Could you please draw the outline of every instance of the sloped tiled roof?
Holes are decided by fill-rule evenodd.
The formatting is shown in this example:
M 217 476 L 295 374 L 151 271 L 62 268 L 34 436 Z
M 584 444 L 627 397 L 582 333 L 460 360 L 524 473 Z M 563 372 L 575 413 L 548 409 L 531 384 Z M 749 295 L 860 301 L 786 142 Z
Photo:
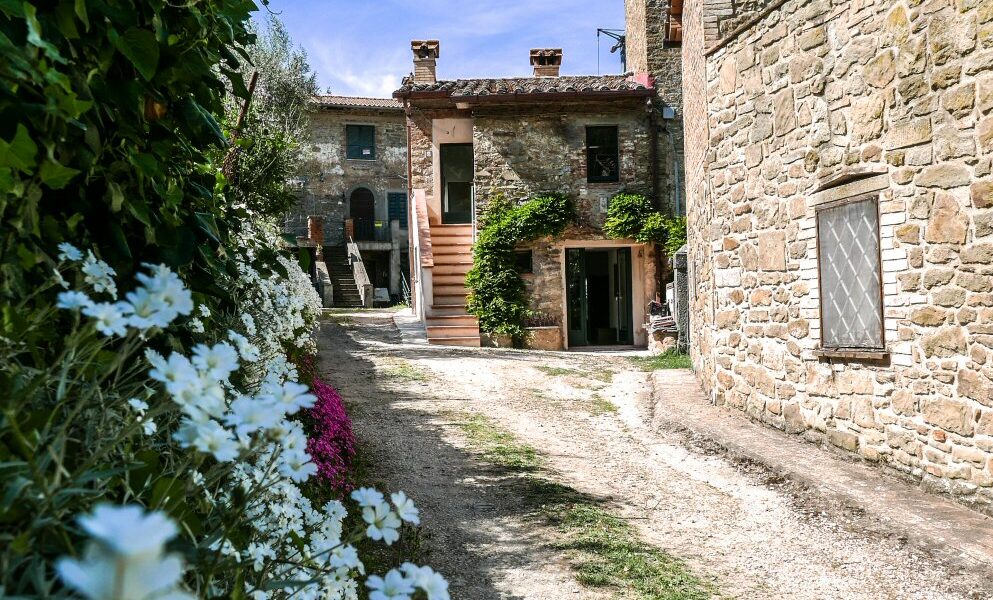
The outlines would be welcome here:
M 375 98 L 329 95 L 315 96 L 315 101 L 318 106 L 325 107 L 356 108 L 379 109 L 402 109 L 401 103 L 393 98 Z
M 598 76 L 575 76 L 469 79 L 439 81 L 433 84 L 415 83 L 409 78 L 405 78 L 401 87 L 394 94 L 395 98 L 421 93 L 446 94 L 455 99 L 462 97 L 502 96 L 540 94 L 566 94 L 577 95 L 589 93 L 612 93 L 625 94 L 641 92 L 651 93 L 651 89 L 625 75 L 602 75 Z

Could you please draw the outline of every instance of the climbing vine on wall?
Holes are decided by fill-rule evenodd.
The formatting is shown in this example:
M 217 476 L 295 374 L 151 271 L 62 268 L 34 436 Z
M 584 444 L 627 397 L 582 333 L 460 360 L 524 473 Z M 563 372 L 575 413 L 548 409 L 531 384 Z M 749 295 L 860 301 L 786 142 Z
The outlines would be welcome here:
M 519 245 L 547 236 L 556 236 L 562 233 L 568 224 L 575 219 L 575 206 L 566 196 L 552 194 L 536 196 L 520 204 L 514 204 L 501 195 L 491 199 L 481 220 L 478 240 L 473 249 L 473 267 L 466 276 L 466 284 L 469 289 L 468 311 L 479 318 L 480 328 L 484 332 L 508 334 L 517 338 L 523 336 L 525 320 L 529 313 L 524 283 L 517 269 L 514 252 Z
M 641 243 L 658 243 L 669 257 L 673 255 L 686 243 L 686 217 L 670 217 L 656 210 L 649 199 L 639 194 L 619 193 L 612 198 L 608 210 L 608 214 L 603 228 L 606 235 L 614 239 L 631 238 Z

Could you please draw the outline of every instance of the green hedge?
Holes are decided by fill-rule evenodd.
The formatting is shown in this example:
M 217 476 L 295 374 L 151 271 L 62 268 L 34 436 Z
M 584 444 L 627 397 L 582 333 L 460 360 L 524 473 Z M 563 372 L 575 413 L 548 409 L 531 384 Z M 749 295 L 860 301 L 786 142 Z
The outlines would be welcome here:
M 669 257 L 673 255 L 686 243 L 686 217 L 669 217 L 656 210 L 649 199 L 640 194 L 619 193 L 611 199 L 604 227 L 604 231 L 607 236 L 614 239 L 630 238 L 642 243 L 652 243 L 659 244 Z

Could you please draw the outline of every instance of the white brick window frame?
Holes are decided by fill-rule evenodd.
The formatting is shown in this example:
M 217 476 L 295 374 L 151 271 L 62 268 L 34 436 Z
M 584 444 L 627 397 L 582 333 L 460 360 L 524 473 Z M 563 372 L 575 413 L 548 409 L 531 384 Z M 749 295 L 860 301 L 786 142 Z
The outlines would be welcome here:
M 800 313 L 810 324 L 810 336 L 805 350 L 812 359 L 890 361 L 894 364 L 909 359 L 910 348 L 904 349 L 896 342 L 898 324 L 907 311 L 896 284 L 896 274 L 908 270 L 907 258 L 905 249 L 894 247 L 894 229 L 907 220 L 905 212 L 890 210 L 884 196 L 891 184 L 888 173 L 845 173 L 819 186 L 808 200 L 806 213 L 799 223 L 799 239 L 807 244 L 807 258 L 800 263 L 800 279 L 808 284 L 809 294 L 801 300 Z M 879 244 L 880 306 L 882 327 L 880 348 L 832 348 L 823 346 L 822 309 L 822 295 L 818 225 L 818 212 L 850 202 L 856 202 L 873 198 L 877 207 Z

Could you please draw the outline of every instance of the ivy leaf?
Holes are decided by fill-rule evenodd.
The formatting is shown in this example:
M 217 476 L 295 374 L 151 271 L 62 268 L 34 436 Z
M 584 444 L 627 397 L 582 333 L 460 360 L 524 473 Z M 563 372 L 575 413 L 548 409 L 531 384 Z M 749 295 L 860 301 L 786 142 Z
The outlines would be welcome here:
M 150 80 L 155 74 L 159 59 L 159 47 L 154 33 L 144 29 L 133 27 L 127 30 L 123 36 L 112 30 L 108 34 L 112 43 L 135 67 L 146 80 Z
M 118 184 L 114 182 L 110 182 L 108 185 L 108 193 L 111 199 L 111 208 L 112 212 L 119 212 L 123 204 L 124 198 L 123 192 Z
M 53 60 L 60 63 L 65 63 L 56 47 L 42 38 L 42 34 L 41 25 L 36 16 L 37 10 L 34 6 L 24 1 L 23 5 L 25 17 L 28 29 L 27 41 L 32 45 L 44 50 L 46 55 Z
M 196 221 L 200 229 L 212 240 L 217 243 L 221 243 L 220 234 L 214 214 L 198 212 L 195 215 Z
M 180 113 L 192 132 L 195 142 L 206 144 L 225 144 L 226 140 L 218 124 L 211 114 L 190 97 L 180 102 Z
M 81 172 L 77 169 L 69 168 L 53 160 L 49 160 L 42 164 L 39 174 L 43 183 L 52 189 L 61 189 L 67 185 L 74 177 Z
M 89 23 L 87 11 L 86 6 L 86 0 L 75 0 L 75 12 L 77 16 L 84 25 L 85 28 L 88 32 L 89 28 Z
M 35 157 L 38 150 L 37 146 L 31 137 L 26 127 L 22 124 L 18 124 L 15 136 L 10 143 L 0 140 L 0 166 L 7 166 L 24 171 L 28 170 L 36 164 Z

